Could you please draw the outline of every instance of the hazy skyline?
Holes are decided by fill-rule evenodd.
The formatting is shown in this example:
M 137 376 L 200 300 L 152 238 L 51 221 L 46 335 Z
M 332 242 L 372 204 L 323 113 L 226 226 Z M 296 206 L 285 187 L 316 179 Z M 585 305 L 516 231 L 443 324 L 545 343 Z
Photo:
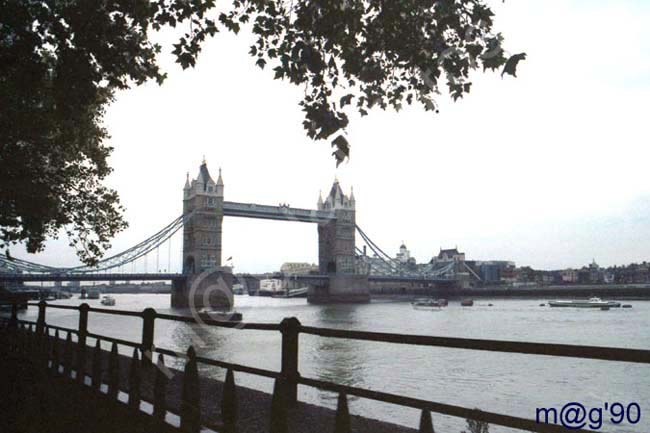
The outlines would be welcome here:
M 501 78 L 498 73 L 474 74 L 471 94 L 454 104 L 446 94 L 439 96 L 440 114 L 431 114 L 418 107 L 397 112 L 374 110 L 364 119 L 353 115 L 347 134 L 352 145 L 351 159 L 336 170 L 329 142 L 311 142 L 304 133 L 299 102 L 302 89 L 272 79 L 272 70 L 261 71 L 247 53 L 252 40 L 245 32 L 237 37 L 223 32 L 207 42 L 195 69 L 183 71 L 164 53 L 160 63 L 170 76 L 162 87 L 152 83 L 120 93 L 104 119 L 115 149 L 109 163 L 116 169 L 107 182 L 119 192 L 130 227 L 114 239 L 112 252 L 118 252 L 146 238 L 180 214 L 185 173 L 195 177 L 204 154 L 213 176 L 222 167 L 226 200 L 315 208 L 319 190 L 328 191 L 336 175 L 346 193 L 354 185 L 358 225 L 387 252 L 394 254 L 403 240 L 420 263 L 428 260 L 441 248 L 459 247 L 470 260 L 504 259 L 546 270 L 581 266 L 594 259 L 603 266 L 650 260 L 650 183 L 646 178 L 648 151 L 646 102 L 650 94 L 650 5 L 637 1 L 531 1 L 493 2 L 497 29 L 503 32 L 510 53 L 527 52 L 528 58 L 519 65 L 518 78 Z M 284 261 L 317 261 L 317 227 L 308 224 L 224 218 L 223 257 L 233 256 L 237 271 L 277 270 Z M 63 238 L 49 243 L 45 253 L 28 256 L 20 246 L 11 250 L 15 256 L 50 265 L 71 267 L 78 260 Z M 180 244 L 176 241 L 175 261 L 180 255 Z

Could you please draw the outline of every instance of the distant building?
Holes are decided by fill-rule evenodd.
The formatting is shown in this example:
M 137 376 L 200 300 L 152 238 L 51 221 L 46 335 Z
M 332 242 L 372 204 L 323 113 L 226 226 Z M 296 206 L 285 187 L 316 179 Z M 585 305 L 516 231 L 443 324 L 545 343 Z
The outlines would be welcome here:
M 281 266 L 280 271 L 285 274 L 301 274 L 317 273 L 319 269 L 317 265 L 304 262 L 286 262 Z
M 578 272 L 575 270 L 570 268 L 564 270 L 560 272 L 561 278 L 561 282 L 564 283 L 569 284 L 573 284 L 578 282 Z
M 400 246 L 399 250 L 396 254 L 395 258 L 389 261 L 375 254 L 372 257 L 366 256 L 363 261 L 370 266 L 369 273 L 376 275 L 399 274 L 405 272 L 417 272 L 417 268 L 416 259 L 410 255 L 410 252 L 403 241 Z
M 523 266 L 515 270 L 517 282 L 520 283 L 536 283 L 536 271 L 529 266 Z
M 593 284 L 602 283 L 603 279 L 602 272 L 599 266 L 595 261 L 595 259 L 594 259 L 588 268 L 589 274 L 589 283 Z
M 458 251 L 457 247 L 452 249 L 440 249 L 439 253 L 436 257 L 432 258 L 431 263 L 436 263 L 455 261 L 460 262 L 465 261 L 465 254 Z
M 401 263 L 404 264 L 410 261 L 410 252 L 407 248 L 403 241 L 396 256 L 396 260 Z
M 495 284 L 507 282 L 511 283 L 517 281 L 524 282 L 528 281 L 528 276 L 522 274 L 519 270 L 515 268 L 515 263 L 511 261 L 495 260 L 488 261 L 477 261 L 473 262 L 473 268 L 476 269 L 482 284 Z

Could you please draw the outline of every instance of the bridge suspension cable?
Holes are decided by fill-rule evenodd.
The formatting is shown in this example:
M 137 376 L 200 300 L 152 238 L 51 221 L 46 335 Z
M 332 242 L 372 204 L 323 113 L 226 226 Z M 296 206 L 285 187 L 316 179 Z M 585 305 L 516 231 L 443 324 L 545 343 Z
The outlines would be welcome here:
M 96 266 L 90 266 L 84 265 L 72 267 L 53 267 L 15 258 L 11 258 L 0 256 L 0 267 L 7 268 L 15 272 L 38 273 L 44 273 L 81 274 L 98 272 L 120 267 L 131 263 L 133 267 L 137 259 L 144 257 L 146 262 L 146 255 L 155 249 L 157 250 L 162 244 L 168 240 L 183 227 L 184 222 L 191 217 L 191 214 L 179 216 L 170 223 L 153 235 L 141 242 L 117 254 L 99 261 Z
M 397 274 L 416 277 L 439 278 L 448 278 L 456 273 L 456 262 L 452 261 L 441 266 L 434 263 L 419 265 L 417 270 L 407 267 L 406 265 L 391 257 L 382 249 L 357 225 L 356 229 L 365 243 L 384 266 L 380 266 L 379 270 L 376 265 L 374 269 L 380 273 L 385 274 Z M 365 255 L 363 250 L 356 248 L 358 254 L 364 258 Z M 465 267 L 469 269 L 467 265 L 463 263 Z M 471 271 L 475 276 L 475 272 Z

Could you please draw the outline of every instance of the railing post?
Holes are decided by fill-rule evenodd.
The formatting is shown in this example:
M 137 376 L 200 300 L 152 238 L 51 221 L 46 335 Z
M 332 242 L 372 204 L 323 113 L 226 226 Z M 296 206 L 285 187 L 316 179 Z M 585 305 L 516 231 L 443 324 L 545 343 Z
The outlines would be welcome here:
M 187 360 L 184 371 L 182 388 L 180 418 L 180 426 L 182 431 L 186 433 L 198 433 L 200 430 L 200 391 L 196 354 L 194 349 L 191 345 L 187 352 Z
M 11 316 L 9 322 L 9 327 L 13 329 L 16 329 L 18 324 L 18 320 L 17 316 L 18 306 L 16 301 L 15 300 L 12 304 L 11 309 Z
M 341 392 L 338 397 L 337 405 L 337 409 L 335 419 L 335 426 L 334 433 L 351 433 L 350 420 L 350 416 L 348 404 L 347 399 L 347 395 Z
M 166 390 L 168 379 L 165 373 L 167 372 L 164 361 L 164 357 L 161 353 L 158 358 L 154 387 L 154 402 L 153 417 L 160 421 L 164 421 L 166 413 Z
M 153 308 L 146 308 L 142 313 L 143 321 L 141 349 L 142 355 L 142 364 L 146 367 L 152 365 L 152 361 L 154 346 L 154 335 L 156 312 Z
M 79 326 L 78 331 L 77 354 L 77 360 L 76 364 L 77 376 L 76 378 L 79 383 L 83 384 L 85 379 L 86 361 L 86 342 L 88 330 L 88 318 L 89 304 L 84 303 L 79 306 Z
M 224 385 L 221 406 L 221 415 L 224 426 L 224 433 L 237 433 L 238 407 L 237 394 L 233 370 L 228 369 Z
M 427 410 L 422 410 L 420 421 L 420 425 L 419 428 L 418 433 L 435 433 L 430 412 Z
M 138 349 L 134 348 L 133 354 L 130 367 L 129 376 L 128 406 L 133 409 L 139 410 L 141 397 L 140 390 L 141 379 L 140 374 L 140 360 L 138 354 Z
M 285 400 L 287 404 L 291 405 L 296 403 L 297 399 L 297 392 L 298 380 L 300 375 L 298 370 L 299 352 L 299 331 L 301 324 L 297 318 L 284 318 L 280 324 L 280 328 L 282 335 L 282 347 L 281 372 L 283 379 L 283 383 L 285 387 Z
M 270 425 L 269 433 L 287 433 L 288 431 L 286 395 L 286 386 L 281 376 L 275 379 L 271 404 Z
M 79 317 L 78 338 L 78 342 L 80 347 L 85 347 L 88 330 L 88 319 L 89 305 L 86 303 L 82 303 L 79 307 L 79 313 L 80 311 Z
M 46 305 L 48 304 L 44 301 L 40 301 L 38 305 L 39 310 L 38 315 L 38 317 L 36 327 L 36 332 L 38 335 L 42 335 L 44 333 L 45 327 Z

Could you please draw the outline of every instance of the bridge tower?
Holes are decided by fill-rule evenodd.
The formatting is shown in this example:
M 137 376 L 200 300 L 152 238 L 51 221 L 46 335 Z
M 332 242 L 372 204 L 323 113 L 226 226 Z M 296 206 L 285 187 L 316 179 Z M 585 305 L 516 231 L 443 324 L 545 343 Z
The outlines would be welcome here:
M 174 287 L 172 294 L 172 306 L 180 308 L 195 307 L 223 307 L 230 306 L 232 302 L 232 268 L 222 267 L 222 225 L 223 219 L 224 185 L 220 169 L 217 181 L 212 180 L 205 159 L 200 167 L 197 178 L 190 181 L 188 172 L 183 192 L 183 213 L 186 217 L 183 229 L 183 271 L 188 277 L 183 286 Z
M 344 194 L 336 178 L 325 201 L 320 195 L 317 203 L 318 210 L 333 211 L 336 217 L 334 220 L 318 223 L 319 249 L 319 270 L 321 274 L 326 274 L 330 277 L 328 286 L 319 288 L 315 287 L 310 290 L 308 297 L 310 303 L 369 302 L 369 289 L 367 272 L 360 268 L 356 260 L 355 247 L 356 219 L 356 202 L 352 190 L 349 196 Z

